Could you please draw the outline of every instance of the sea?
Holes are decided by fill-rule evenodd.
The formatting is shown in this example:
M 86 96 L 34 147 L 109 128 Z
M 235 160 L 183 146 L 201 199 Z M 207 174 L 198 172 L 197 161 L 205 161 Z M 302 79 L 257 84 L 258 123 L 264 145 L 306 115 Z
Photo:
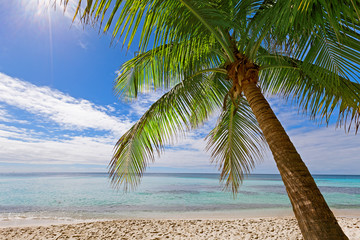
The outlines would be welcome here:
M 41 223 L 60 223 L 76 221 L 143 218 L 166 218 L 170 219 L 193 218 L 233 218 L 279 216 L 292 215 L 291 206 L 282 181 L 280 175 L 272 174 L 252 174 L 245 179 L 238 193 L 234 195 L 228 191 L 224 190 L 224 186 L 220 183 L 218 174 L 192 173 L 149 173 L 144 175 L 139 186 L 135 190 L 127 192 L 113 187 L 106 173 L 0 173 L 0 227 L 19 225 L 29 225 Z M 360 216 L 360 175 L 312 175 L 331 209 L 338 214 Z

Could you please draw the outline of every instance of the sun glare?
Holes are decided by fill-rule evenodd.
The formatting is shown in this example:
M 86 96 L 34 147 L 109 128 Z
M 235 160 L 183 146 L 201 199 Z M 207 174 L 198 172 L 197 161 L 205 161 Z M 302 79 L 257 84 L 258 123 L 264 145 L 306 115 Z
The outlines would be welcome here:
M 51 0 L 22 0 L 23 9 L 25 10 L 26 14 L 32 15 L 32 17 L 48 17 L 49 8 L 53 6 L 53 4 L 51 4 Z
M 46 19 L 46 20 L 51 16 L 55 14 L 61 14 L 66 16 L 64 17 L 68 17 L 72 14 L 74 14 L 75 7 L 76 3 L 75 0 L 69 0 L 69 1 L 66 8 L 66 12 L 64 12 L 64 6 L 61 0 L 21 0 L 21 6 L 28 18 L 29 17 L 38 19 Z
M 18 19 L 23 23 L 31 23 L 36 30 L 36 34 L 43 35 L 43 34 L 48 35 L 49 45 L 50 67 L 51 75 L 53 74 L 53 32 L 58 30 L 61 24 L 70 27 L 72 22 L 75 11 L 75 0 L 69 0 L 65 13 L 64 10 L 64 6 L 61 0 L 19 0 L 21 15 Z M 51 76 L 51 81 L 53 77 Z

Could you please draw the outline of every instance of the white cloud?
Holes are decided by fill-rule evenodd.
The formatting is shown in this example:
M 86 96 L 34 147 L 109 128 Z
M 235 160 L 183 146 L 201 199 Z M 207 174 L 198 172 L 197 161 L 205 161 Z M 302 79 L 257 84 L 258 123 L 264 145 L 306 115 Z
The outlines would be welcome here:
M 116 140 L 131 126 L 132 122 L 128 118 L 121 119 L 113 115 L 117 109 L 110 105 L 104 106 L 96 105 L 87 100 L 77 99 L 56 90 L 45 87 L 39 87 L 29 83 L 0 73 L 0 101 L 5 105 L 0 105 L 0 130 L 0 162 L 10 163 L 43 164 L 65 164 L 72 165 L 77 164 L 106 166 L 111 158 Z M 297 108 L 287 106 L 284 101 L 271 98 L 271 104 L 306 164 L 312 173 L 337 173 L 358 174 L 360 170 L 360 160 L 359 155 L 360 137 L 351 134 L 347 135 L 340 129 L 335 131 L 334 126 L 324 127 L 319 127 L 313 122 L 298 114 Z M 156 171 L 156 167 L 186 169 L 196 172 L 214 172 L 217 168 L 215 164 L 210 164 L 210 154 L 204 151 L 206 143 L 203 138 L 212 128 L 216 120 L 216 115 L 210 122 L 195 132 L 189 133 L 187 138 L 181 140 L 173 146 L 167 149 L 155 163 L 150 165 L 152 171 Z M 48 122 L 58 124 L 63 129 L 68 129 L 71 133 L 49 135 L 45 132 L 33 129 L 29 124 L 20 127 L 11 123 L 19 120 L 7 110 L 6 105 L 26 111 Z M 131 104 L 130 112 L 135 115 L 141 116 L 151 104 L 160 97 L 162 93 L 152 93 L 140 97 L 138 101 Z M 276 164 L 268 152 L 265 161 L 256 165 L 255 173 L 277 173 Z M 104 130 L 105 134 L 95 136 L 86 135 L 82 130 Z
M 299 112 L 297 108 L 288 104 L 282 99 L 271 98 L 270 101 L 271 106 L 287 132 L 291 140 L 309 169 L 313 173 L 359 174 L 360 170 L 360 158 L 359 156 L 360 136 L 353 134 L 346 134 L 344 129 L 336 129 L 335 124 L 331 124 L 327 128 L 324 124 L 320 125 Z M 277 173 L 277 168 L 270 152 L 267 152 L 268 156 L 262 164 L 258 164 L 256 171 L 260 173 L 269 172 Z
M 0 105 L 0 122 L 12 122 L 24 124 L 28 124 L 29 122 L 25 120 L 23 120 L 15 119 L 14 116 L 13 116 L 6 110 L 4 106 Z
M 40 87 L 24 81 L 0 73 L 0 118 L 0 158 L 0 162 L 13 164 L 17 163 L 32 164 L 77 164 L 106 166 L 111 158 L 114 145 L 116 141 L 132 124 L 131 120 L 127 118 L 120 118 L 109 114 L 116 110 L 111 106 L 99 106 L 87 100 L 74 98 L 59 91 L 46 87 Z M 6 107 L 13 109 L 20 109 L 31 114 L 30 122 L 19 120 L 17 116 L 10 114 Z M 105 132 L 95 134 L 94 130 L 101 130 Z M 41 124 L 37 126 L 39 119 Z
M 86 50 L 88 46 L 86 43 L 80 40 L 79 39 L 78 44 L 82 49 Z
M 63 140 L 52 139 L 44 140 L 35 136 L 31 136 L 27 133 L 18 133 L 14 135 L 12 131 L 0 131 L 0 151 L 1 155 L 0 162 L 35 164 L 91 164 L 106 165 L 111 157 L 114 139 L 105 137 L 86 137 L 78 136 Z
M 6 109 L 4 109 L 1 105 L 0 107 L 0 121 L 9 122 L 11 118 L 11 116 Z
M 273 109 L 280 120 L 306 165 L 312 173 L 347 174 L 358 174 L 360 171 L 360 156 L 359 158 L 360 135 L 346 134 L 343 129 L 335 129 L 335 125 L 326 126 L 317 124 L 313 121 L 308 120 L 306 116 L 299 114 L 297 107 L 287 105 L 284 100 L 271 98 L 270 102 Z M 184 167 L 191 168 L 195 171 L 199 169 L 206 169 L 213 172 L 215 164 L 210 166 L 210 155 L 204 151 L 206 143 L 202 138 L 196 137 L 196 134 L 190 134 L 188 139 L 183 140 L 176 144 L 176 148 L 168 149 L 162 157 L 156 160 L 154 166 L 165 167 L 173 167 L 180 168 Z M 264 153 L 264 161 L 257 163 L 253 173 L 278 173 L 277 167 L 270 151 Z M 209 125 L 207 125 L 199 131 L 205 133 L 210 129 Z
M 134 114 L 138 116 L 142 116 L 149 108 L 152 104 L 158 100 L 165 92 L 161 91 L 153 91 L 155 92 L 150 92 L 142 94 L 139 95 L 138 98 L 131 102 L 131 110 L 130 114 Z
M 310 132 L 308 129 L 298 129 L 290 132 L 295 146 L 297 147 L 303 159 L 308 166 L 310 171 L 318 173 L 324 172 L 327 173 L 345 173 L 358 174 L 360 171 L 360 157 L 359 152 L 360 140 L 360 136 L 352 134 L 345 134 L 344 129 L 339 129 L 335 130 L 335 126 L 332 125 L 327 128 L 323 127 L 319 128 L 312 128 Z
M 0 102 L 13 106 L 39 116 L 50 119 L 66 129 L 74 129 L 78 130 L 89 129 L 110 131 L 116 134 L 123 134 L 131 125 L 131 121 L 127 119 L 120 119 L 107 113 L 104 108 L 96 105 L 87 100 L 74 98 L 59 91 L 46 87 L 39 87 L 28 82 L 22 81 L 18 79 L 10 77 L 4 74 L 0 73 Z

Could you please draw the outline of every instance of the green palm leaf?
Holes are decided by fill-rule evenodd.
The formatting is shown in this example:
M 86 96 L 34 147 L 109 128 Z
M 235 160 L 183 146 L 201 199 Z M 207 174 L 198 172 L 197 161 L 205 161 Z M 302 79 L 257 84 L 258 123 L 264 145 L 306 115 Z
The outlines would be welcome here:
M 124 93 L 126 97 L 136 97 L 139 92 L 146 92 L 159 89 L 166 90 L 173 86 L 181 81 L 181 79 L 190 77 L 200 72 L 212 71 L 220 65 L 223 60 L 217 53 L 211 49 L 216 48 L 215 43 L 202 41 L 202 43 L 194 41 L 184 41 L 186 42 L 179 43 L 167 44 L 137 55 L 137 56 L 123 64 L 120 70 L 119 70 L 115 88 L 118 94 Z
M 228 40 L 224 33 L 224 29 L 230 29 L 230 21 L 224 17 L 225 15 L 217 2 L 212 2 L 201 0 L 194 1 L 186 0 L 173 1 L 153 0 L 145 0 L 141 1 L 135 0 L 117 0 L 112 6 L 112 11 L 109 16 L 107 13 L 109 7 L 113 1 L 109 0 L 99 0 L 95 1 L 88 1 L 84 10 L 81 14 L 82 19 L 87 23 L 91 19 L 94 21 L 100 21 L 100 25 L 105 21 L 104 32 L 109 31 L 114 21 L 116 21 L 111 32 L 113 37 L 123 38 L 123 44 L 128 43 L 129 48 L 138 30 L 141 29 L 139 46 L 140 52 L 144 52 L 148 46 L 151 34 L 154 34 L 153 48 L 167 43 L 180 42 L 191 39 L 199 39 L 210 38 L 215 39 L 222 47 L 230 60 L 234 60 L 234 54 L 229 47 Z M 80 7 L 76 13 L 80 13 Z M 79 1 L 79 6 L 81 5 L 81 1 Z
M 139 183 L 141 176 L 149 162 L 153 161 L 156 153 L 160 154 L 166 145 L 171 144 L 176 140 L 179 135 L 184 135 L 188 131 L 199 126 L 216 110 L 222 105 L 222 98 L 229 87 L 214 80 L 219 78 L 218 74 L 214 74 L 210 76 L 204 76 L 200 75 L 196 77 L 182 81 L 152 105 L 134 126 L 120 138 L 115 147 L 115 152 L 113 157 L 109 166 L 110 177 L 115 186 L 123 184 L 125 188 L 134 187 Z
M 359 124 L 359 87 L 358 82 L 360 70 L 360 36 L 359 32 L 360 26 L 360 20 L 357 14 L 359 6 L 353 7 L 351 0 L 346 3 L 330 1 L 319 1 L 306 0 L 302 1 L 279 1 L 266 5 L 266 9 L 257 13 L 258 19 L 254 20 L 252 27 L 253 34 L 263 31 L 259 38 L 256 34 L 250 42 L 261 38 L 270 39 L 257 48 L 257 60 L 262 67 L 262 76 L 261 83 L 263 88 L 269 90 L 273 94 L 277 94 L 287 97 L 291 96 L 303 110 L 309 112 L 312 118 L 318 117 L 329 121 L 330 116 L 337 110 L 338 124 L 341 125 L 347 122 L 349 127 L 353 122 L 357 131 Z M 280 17 L 273 18 L 275 14 Z
M 296 103 L 305 111 L 309 111 L 311 118 L 325 119 L 327 123 L 335 110 L 338 110 L 338 124 L 342 125 L 347 121 L 349 125 L 353 122 L 357 131 L 359 124 L 360 92 L 360 85 L 314 64 L 310 64 L 287 57 L 271 55 L 264 56 L 257 58 L 265 65 L 261 72 L 261 78 L 262 88 L 266 91 L 272 94 L 278 94 L 287 98 L 291 96 Z
M 224 109 L 220 116 L 216 127 L 211 131 L 207 137 L 208 142 L 207 146 L 207 150 L 211 152 L 212 161 L 216 162 L 221 170 L 221 180 L 225 182 L 225 188 L 231 188 L 233 193 L 237 193 L 239 187 L 245 175 L 247 175 L 254 168 L 256 161 L 262 160 L 262 154 L 264 139 L 256 120 L 247 102 L 244 98 L 240 98 L 240 102 L 236 112 L 234 113 L 235 106 L 233 105 L 231 101 L 228 101 L 228 107 Z

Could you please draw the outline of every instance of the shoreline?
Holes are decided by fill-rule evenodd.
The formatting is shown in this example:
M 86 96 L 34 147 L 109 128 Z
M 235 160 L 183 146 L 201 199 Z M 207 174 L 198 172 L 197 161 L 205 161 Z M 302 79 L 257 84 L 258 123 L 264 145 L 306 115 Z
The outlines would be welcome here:
M 20 227 L 16 227 L 0 228 L 0 240 L 5 239 L 78 239 L 84 240 L 87 239 L 243 239 L 247 240 L 252 239 L 276 239 L 280 240 L 297 239 L 302 239 L 301 234 L 296 221 L 293 217 L 266 217 L 264 218 L 252 218 L 220 220 L 209 220 L 204 219 L 194 220 L 137 219 L 96 221 L 46 226 Z M 350 240 L 360 239 L 360 218 L 341 217 L 337 217 L 340 225 Z
M 222 221 L 244 219 L 275 218 L 295 218 L 291 208 L 281 208 L 279 209 L 257 209 L 225 210 L 186 211 L 139 211 L 125 212 L 114 215 L 97 215 L 90 213 L 75 214 L 62 212 L 61 215 L 58 213 L 51 213 L 37 212 L 0 214 L 0 229 L 4 228 L 48 226 L 52 225 L 73 224 L 95 222 L 133 220 L 173 220 L 218 220 Z M 360 218 L 360 209 L 331 209 L 336 217 L 343 218 Z

